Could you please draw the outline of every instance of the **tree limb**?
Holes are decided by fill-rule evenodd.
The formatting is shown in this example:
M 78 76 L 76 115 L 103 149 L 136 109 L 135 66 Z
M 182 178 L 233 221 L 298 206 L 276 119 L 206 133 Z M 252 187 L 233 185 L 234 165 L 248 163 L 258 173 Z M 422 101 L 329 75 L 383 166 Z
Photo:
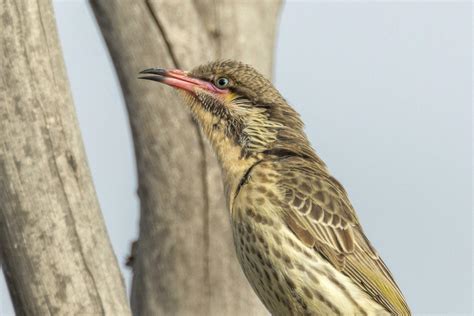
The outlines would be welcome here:
M 115 65 L 125 97 L 133 134 L 139 179 L 139 193 L 141 205 L 140 233 L 133 265 L 132 308 L 137 315 L 262 315 L 267 313 L 246 280 L 237 261 L 232 240 L 229 216 L 225 204 L 220 169 L 210 147 L 179 98 L 171 89 L 156 85 L 152 86 L 136 79 L 138 71 L 153 66 L 189 69 L 202 63 L 219 58 L 235 58 L 251 64 L 270 76 L 276 22 L 280 1 L 261 1 L 257 2 L 200 0 L 192 1 L 123 1 L 109 2 L 90 0 Z
M 20 315 L 48 315 L 97 314 L 126 315 L 130 313 L 119 268 L 108 238 L 88 167 L 70 92 L 56 29 L 52 6 L 49 0 L 28 1 L 24 0 L 13 1 L 3 0 L 0 6 L 1 41 L 0 102 L 0 240 L 4 271 L 16 313 Z

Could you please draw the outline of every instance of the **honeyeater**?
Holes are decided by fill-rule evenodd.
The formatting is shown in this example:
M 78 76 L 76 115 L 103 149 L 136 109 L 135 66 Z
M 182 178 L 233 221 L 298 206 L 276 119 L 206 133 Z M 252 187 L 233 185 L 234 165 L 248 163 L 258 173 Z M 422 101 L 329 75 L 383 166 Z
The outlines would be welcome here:
M 365 235 L 352 205 L 344 188 L 329 172 L 326 166 L 313 150 L 303 129 L 303 123 L 298 114 L 287 102 L 271 82 L 249 65 L 231 60 L 224 60 L 201 65 L 190 71 L 153 68 L 142 71 L 140 78 L 157 81 L 181 90 L 186 105 L 212 145 L 222 169 L 226 199 L 232 225 L 236 253 L 246 277 L 265 306 L 274 315 L 382 315 L 386 314 L 409 315 L 410 311 L 404 298 L 392 275 Z

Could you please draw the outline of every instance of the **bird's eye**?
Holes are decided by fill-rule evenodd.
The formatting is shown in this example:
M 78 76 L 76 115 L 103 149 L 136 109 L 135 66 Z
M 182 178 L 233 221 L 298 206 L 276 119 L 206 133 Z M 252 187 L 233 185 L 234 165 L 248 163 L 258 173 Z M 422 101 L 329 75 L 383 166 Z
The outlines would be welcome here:
M 229 83 L 229 80 L 227 78 L 223 77 L 219 77 L 216 81 L 215 79 L 215 84 L 217 87 L 222 89 L 223 88 L 227 87 Z

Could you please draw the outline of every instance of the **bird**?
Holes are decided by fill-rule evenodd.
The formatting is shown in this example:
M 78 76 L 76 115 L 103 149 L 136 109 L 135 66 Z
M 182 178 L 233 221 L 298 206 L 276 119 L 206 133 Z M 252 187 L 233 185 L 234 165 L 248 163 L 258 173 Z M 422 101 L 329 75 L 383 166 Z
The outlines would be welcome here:
M 331 175 L 325 163 L 319 158 L 305 134 L 302 119 L 267 78 L 249 65 L 236 60 L 218 60 L 198 66 L 190 71 L 175 69 L 150 68 L 140 72 L 140 78 L 159 82 L 177 89 L 184 98 L 184 104 L 189 110 L 213 148 L 222 171 L 225 196 L 231 222 L 236 254 L 246 277 L 257 295 L 272 315 L 410 315 L 410 310 L 402 293 L 389 270 L 365 235 L 354 209 L 343 186 Z

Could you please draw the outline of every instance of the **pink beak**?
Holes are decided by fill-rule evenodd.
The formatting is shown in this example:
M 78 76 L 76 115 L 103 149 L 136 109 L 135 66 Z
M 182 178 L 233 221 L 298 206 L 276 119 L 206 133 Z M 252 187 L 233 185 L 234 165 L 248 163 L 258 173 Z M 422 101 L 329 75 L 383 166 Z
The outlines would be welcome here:
M 150 74 L 152 75 L 142 76 L 138 79 L 144 79 L 151 80 L 163 83 L 172 87 L 184 90 L 189 92 L 194 93 L 196 89 L 201 89 L 206 90 L 210 92 L 217 93 L 224 93 L 228 91 L 223 90 L 216 87 L 211 83 L 207 81 L 194 78 L 190 77 L 187 73 L 181 70 L 175 69 L 165 70 L 167 69 L 153 68 L 144 70 L 139 73 L 142 74 Z

